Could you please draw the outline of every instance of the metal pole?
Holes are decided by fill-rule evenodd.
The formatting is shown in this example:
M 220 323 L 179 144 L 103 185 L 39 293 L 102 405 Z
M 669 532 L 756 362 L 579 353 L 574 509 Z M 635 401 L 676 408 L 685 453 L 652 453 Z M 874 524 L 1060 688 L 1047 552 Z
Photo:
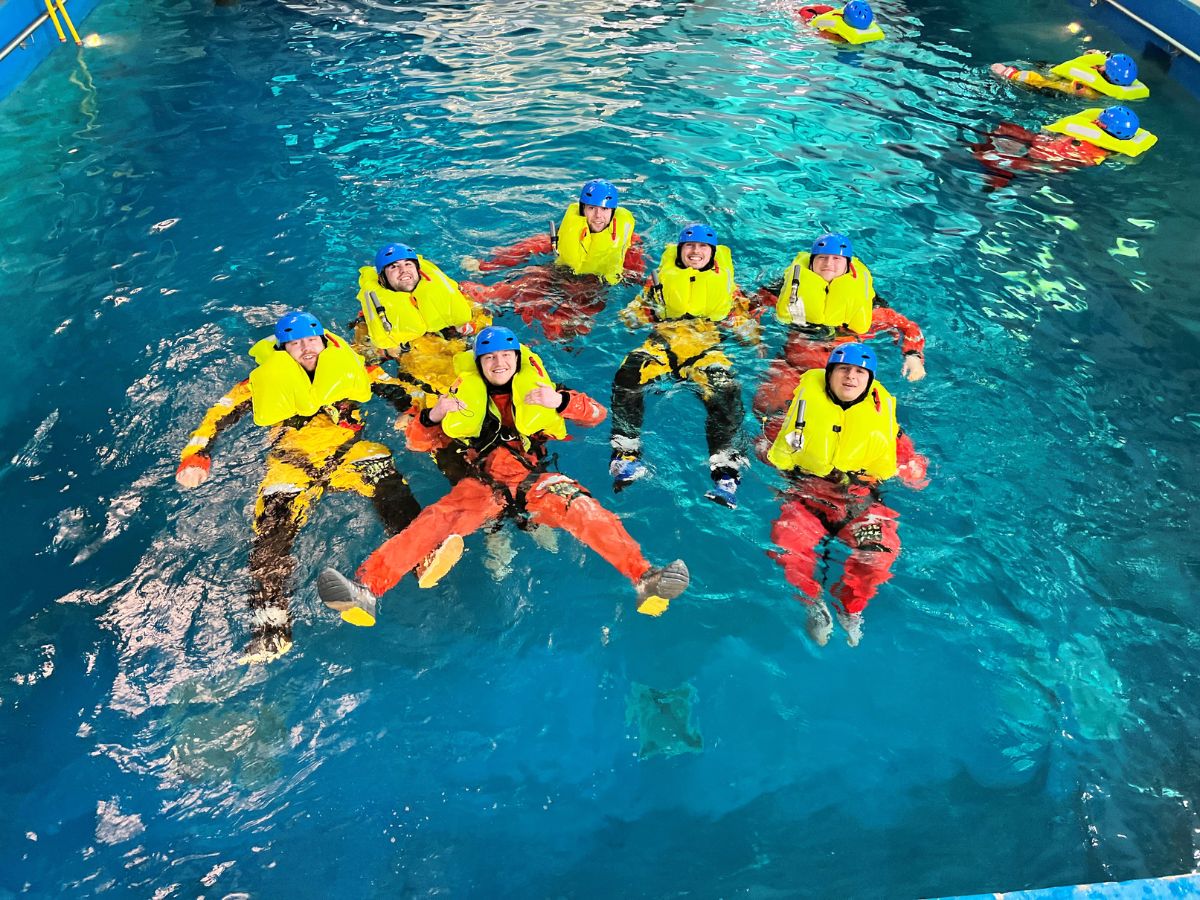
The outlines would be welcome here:
M 5 58 L 16 49 L 39 27 L 47 21 L 49 17 L 49 13 L 43 13 L 31 24 L 0 51 L 0 61 Z
M 1135 14 L 1115 0 L 1104 0 L 1131 19 L 1175 48 L 1196 62 L 1200 64 L 1200 55 L 1181 44 L 1164 32 Z M 1099 0 L 1092 0 L 1092 6 L 1098 5 Z

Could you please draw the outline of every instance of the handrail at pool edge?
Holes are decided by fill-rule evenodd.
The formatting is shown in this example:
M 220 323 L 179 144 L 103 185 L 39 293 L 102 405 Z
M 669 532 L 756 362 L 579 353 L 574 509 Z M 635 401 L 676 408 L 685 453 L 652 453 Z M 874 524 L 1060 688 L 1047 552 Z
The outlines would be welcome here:
M 35 21 L 28 26 L 16 37 L 0 51 L 0 62 L 4 59 L 16 49 L 39 27 L 49 19 L 49 13 L 42 13 Z
M 1131 19 L 1165 41 L 1177 50 L 1186 55 L 1194 61 L 1200 64 L 1200 55 L 1193 51 L 1158 28 L 1131 11 L 1115 0 L 1104 0 Z M 1101 0 L 1091 0 L 1091 6 L 1096 6 Z

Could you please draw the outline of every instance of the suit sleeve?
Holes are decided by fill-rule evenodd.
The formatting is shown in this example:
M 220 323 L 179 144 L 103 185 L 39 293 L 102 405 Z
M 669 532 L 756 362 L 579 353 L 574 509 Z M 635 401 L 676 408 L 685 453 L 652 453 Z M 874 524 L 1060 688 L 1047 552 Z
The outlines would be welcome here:
M 554 251 L 549 234 L 539 234 L 523 240 L 509 247 L 498 250 L 487 260 L 481 262 L 480 271 L 486 272 L 519 265 L 527 261 L 531 256 L 549 254 Z
M 601 404 L 582 392 L 568 390 L 560 387 L 559 390 L 568 397 L 565 407 L 560 412 L 564 419 L 586 427 L 594 426 L 604 421 L 607 416 L 607 409 Z
M 925 340 L 919 326 L 914 322 L 890 307 L 883 305 L 875 307 L 872 312 L 871 328 L 872 332 L 888 331 L 893 332 L 900 343 L 904 354 L 915 354 L 923 358 Z
M 239 382 L 207 411 L 200 424 L 192 433 L 181 454 L 179 466 L 198 465 L 208 466 L 212 447 L 220 434 L 237 423 L 251 408 L 251 393 L 248 379 Z

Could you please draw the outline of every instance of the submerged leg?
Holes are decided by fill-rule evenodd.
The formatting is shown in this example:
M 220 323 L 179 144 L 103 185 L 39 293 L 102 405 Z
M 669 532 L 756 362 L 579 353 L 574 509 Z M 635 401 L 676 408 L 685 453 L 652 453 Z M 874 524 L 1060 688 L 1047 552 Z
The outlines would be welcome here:
M 360 567 L 357 574 L 358 580 L 377 596 L 389 590 L 436 549 L 451 535 L 468 535 L 499 515 L 505 507 L 492 488 L 475 478 L 465 478 L 457 483 L 444 498 L 422 510 L 410 524 L 375 550 Z

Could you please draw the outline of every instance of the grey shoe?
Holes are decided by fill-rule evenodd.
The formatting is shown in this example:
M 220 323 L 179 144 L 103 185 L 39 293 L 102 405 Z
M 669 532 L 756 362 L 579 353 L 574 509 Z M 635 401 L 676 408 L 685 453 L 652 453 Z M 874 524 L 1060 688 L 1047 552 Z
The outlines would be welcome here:
M 690 575 L 686 564 L 681 560 L 677 560 L 663 567 L 650 569 L 637 583 L 637 611 L 652 616 L 661 615 L 667 608 L 669 601 L 680 595 L 690 584 Z
M 862 638 L 863 618 L 861 614 L 844 613 L 839 611 L 837 615 L 839 623 L 845 631 L 847 636 L 847 643 L 850 647 L 854 647 L 858 646 Z
M 375 624 L 377 608 L 377 597 L 363 585 L 348 578 L 333 568 L 325 568 L 317 577 L 317 588 L 318 596 L 326 606 L 340 613 L 342 618 L 350 624 L 362 626 L 370 626 Z
M 802 601 L 808 608 L 808 615 L 806 623 L 806 630 L 811 638 L 817 645 L 822 647 L 827 644 L 832 634 L 833 628 L 832 616 L 824 600 L 819 598 L 813 599 L 802 597 Z

